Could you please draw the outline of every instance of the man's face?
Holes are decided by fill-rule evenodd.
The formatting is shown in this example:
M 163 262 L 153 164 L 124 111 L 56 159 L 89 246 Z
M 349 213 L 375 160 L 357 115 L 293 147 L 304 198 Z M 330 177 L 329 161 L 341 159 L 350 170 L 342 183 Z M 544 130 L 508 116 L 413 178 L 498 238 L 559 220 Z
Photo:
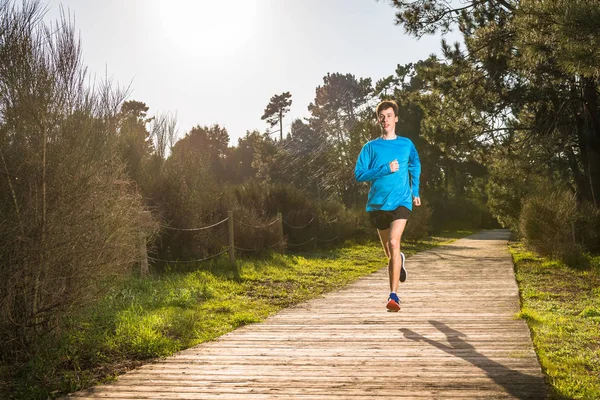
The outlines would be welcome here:
M 394 112 L 393 108 L 391 107 L 381 110 L 378 116 L 381 127 L 388 133 L 393 133 L 395 130 L 395 125 L 398 121 L 398 119 Z

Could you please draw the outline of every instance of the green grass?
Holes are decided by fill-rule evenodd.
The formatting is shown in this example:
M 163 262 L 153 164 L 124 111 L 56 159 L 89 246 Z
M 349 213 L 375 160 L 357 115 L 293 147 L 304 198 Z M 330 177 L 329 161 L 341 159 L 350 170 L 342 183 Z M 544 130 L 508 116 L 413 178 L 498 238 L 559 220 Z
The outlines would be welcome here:
M 589 268 L 569 268 L 560 262 L 548 260 L 527 251 L 521 243 L 515 243 L 510 246 L 515 264 L 516 274 L 521 294 L 522 308 L 519 316 L 528 322 L 541 365 L 553 390 L 553 399 L 600 399 L 600 257 L 591 257 Z
M 236 268 L 224 259 L 195 266 L 196 270 L 175 272 L 173 267 L 169 272 L 145 278 L 131 278 L 111 289 L 103 300 L 70 316 L 59 335 L 37 344 L 33 352 L 36 356 L 27 364 L 15 369 L 0 365 L 0 375 L 11 377 L 0 382 L 11 381 L 10 388 L 0 386 L 0 390 L 12 392 L 12 398 L 50 398 L 113 379 L 119 374 L 152 358 L 168 356 L 180 350 L 214 339 L 243 325 L 259 322 L 281 309 L 343 286 L 384 267 L 383 251 L 379 242 L 357 243 L 349 241 L 336 249 L 290 254 L 271 253 L 259 258 L 238 260 Z M 403 242 L 403 252 L 408 255 L 446 243 L 472 233 L 471 231 L 449 232 L 424 240 Z

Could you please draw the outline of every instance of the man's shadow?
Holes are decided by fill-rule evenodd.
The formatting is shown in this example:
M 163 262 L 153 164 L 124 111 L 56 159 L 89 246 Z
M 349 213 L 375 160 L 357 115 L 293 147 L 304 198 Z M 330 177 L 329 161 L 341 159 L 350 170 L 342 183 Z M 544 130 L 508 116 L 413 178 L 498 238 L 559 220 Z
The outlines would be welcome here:
M 548 398 L 548 391 L 543 377 L 528 375 L 509 368 L 483 355 L 475 350 L 474 346 L 470 344 L 463 339 L 466 335 L 449 327 L 444 323 L 436 321 L 428 321 L 441 332 L 445 334 L 449 345 L 427 338 L 407 328 L 398 329 L 403 333 L 405 338 L 414 341 L 422 341 L 427 343 L 454 356 L 461 358 L 484 371 L 492 380 L 505 389 L 506 392 L 518 399 L 544 399 Z

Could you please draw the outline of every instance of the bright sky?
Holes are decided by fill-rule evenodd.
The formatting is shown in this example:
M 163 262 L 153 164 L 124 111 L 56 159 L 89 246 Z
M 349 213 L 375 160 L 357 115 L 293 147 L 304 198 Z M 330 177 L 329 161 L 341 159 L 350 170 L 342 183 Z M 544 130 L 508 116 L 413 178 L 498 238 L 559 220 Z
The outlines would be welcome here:
M 307 107 L 314 99 L 316 87 L 323 84 L 323 77 L 328 73 L 352 73 L 358 78 L 372 77 L 374 83 L 379 79 L 393 74 L 397 65 L 418 61 L 433 53 L 440 53 L 440 37 L 426 37 L 419 40 L 404 34 L 403 28 L 394 25 L 394 10 L 386 0 L 226 0 L 46 0 L 49 10 L 46 16 L 47 21 L 58 19 L 60 3 L 74 16 L 76 30 L 80 32 L 84 63 L 92 74 L 99 78 L 106 75 L 121 86 L 131 85 L 130 100 L 144 101 L 149 107 L 149 116 L 166 111 L 177 112 L 179 138 L 196 125 L 211 125 L 217 123 L 228 129 L 232 146 L 248 130 L 267 130 L 268 124 L 260 119 L 266 106 L 273 95 L 288 91 L 292 94 L 293 105 L 284 120 L 284 134 L 288 133 L 292 119 L 308 117 Z M 454 34 L 451 41 L 457 40 L 458 36 Z

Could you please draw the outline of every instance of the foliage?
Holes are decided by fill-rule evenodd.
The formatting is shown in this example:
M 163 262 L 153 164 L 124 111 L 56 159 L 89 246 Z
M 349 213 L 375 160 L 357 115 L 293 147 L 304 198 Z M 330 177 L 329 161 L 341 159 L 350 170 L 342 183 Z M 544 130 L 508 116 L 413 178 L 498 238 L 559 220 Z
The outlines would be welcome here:
M 529 171 L 524 157 L 500 150 L 490 159 L 489 178 L 486 188 L 488 196 L 488 206 L 491 212 L 503 226 L 509 228 L 516 233 L 519 229 L 519 221 L 521 214 L 522 201 L 532 190 L 532 186 L 536 176 Z
M 457 44 L 453 48 L 444 43 L 442 49 L 445 61 L 431 70 L 433 82 L 431 95 L 440 92 L 439 99 L 425 107 L 428 120 L 433 117 L 431 126 L 443 127 L 464 124 L 463 128 L 452 132 L 460 132 L 464 140 L 458 147 L 463 148 L 470 143 L 485 147 L 513 146 L 516 138 L 521 144 L 542 146 L 546 151 L 531 155 L 526 161 L 533 164 L 546 165 L 548 159 L 564 183 L 575 186 L 579 198 L 598 204 L 600 197 L 600 148 L 597 144 L 600 137 L 600 111 L 598 99 L 597 49 L 594 40 L 588 40 L 598 36 L 598 20 L 593 17 L 600 12 L 600 3 L 586 0 L 566 1 L 562 0 L 496 1 L 492 2 L 468 1 L 455 7 L 442 0 L 414 1 L 394 0 L 393 4 L 398 9 L 397 20 L 410 33 L 418 36 L 457 26 L 464 35 L 464 49 Z M 544 153 L 551 156 L 547 158 L 538 157 Z M 443 110 L 443 114 L 436 114 L 436 110 Z
M 567 264 L 573 266 L 580 265 L 586 261 L 583 253 L 585 244 L 592 247 L 597 244 L 597 232 L 599 211 L 591 203 L 585 208 L 585 212 L 578 206 L 575 195 L 569 190 L 554 188 L 547 184 L 538 186 L 534 194 L 525 199 L 521 215 L 520 230 L 525 242 L 532 249 L 544 256 L 561 260 Z
M 166 160 L 152 197 L 153 205 L 159 214 L 164 226 L 172 228 L 187 229 L 211 225 L 225 218 L 227 213 L 227 208 L 222 199 L 224 189 L 220 186 L 211 173 L 209 157 L 200 150 L 190 147 L 185 147 L 181 140 L 173 150 L 170 157 Z M 211 231 L 203 231 L 195 232 L 171 230 L 163 227 L 156 245 L 156 258 L 170 260 L 186 260 L 199 259 L 219 252 L 227 243 L 226 224 Z
M 574 222 L 574 227 L 577 242 L 581 245 L 584 250 L 594 254 L 600 254 L 600 209 L 588 201 L 578 206 L 578 212 L 576 220 Z
M 411 34 L 417 36 L 459 28 L 465 42 L 452 45 L 442 42 L 442 58 L 434 57 L 418 65 L 416 77 L 421 88 L 413 97 L 424 111 L 420 135 L 430 144 L 424 149 L 440 156 L 439 171 L 424 171 L 427 180 L 438 190 L 436 198 L 444 198 L 444 203 L 433 204 L 434 210 L 440 210 L 453 196 L 486 202 L 494 216 L 505 226 L 520 231 L 528 244 L 542 253 L 575 264 L 581 262 L 584 250 L 597 249 L 597 211 L 600 199 L 600 78 L 598 67 L 598 49 L 600 2 L 588 0 L 509 0 L 448 2 L 444 0 L 393 0 L 397 22 Z M 462 165 L 466 160 L 482 165 L 481 186 L 469 195 L 463 190 L 473 181 Z M 380 87 L 394 86 L 394 80 L 387 80 Z M 546 182 L 552 182 L 556 190 L 548 189 Z
M 229 135 L 226 129 L 216 124 L 210 127 L 204 126 L 197 126 L 191 129 L 183 138 L 176 142 L 172 149 L 173 156 L 176 158 L 197 157 L 204 159 L 206 166 L 203 168 L 218 181 L 226 180 L 228 175 L 226 167 L 225 161 L 229 153 L 228 142 L 229 144 Z
M 275 95 L 271 98 L 269 103 L 266 107 L 263 116 L 260 118 L 267 121 L 271 127 L 279 124 L 280 141 L 284 140 L 283 139 L 283 115 L 288 112 L 290 107 L 292 103 L 291 96 L 290 92 L 285 92 L 279 95 Z
M 292 122 L 290 138 L 285 140 L 276 150 L 270 171 L 270 175 L 273 181 L 288 183 L 293 185 L 306 193 L 316 197 L 318 201 L 329 197 L 329 192 L 325 188 L 334 151 L 326 145 L 327 141 L 325 134 L 314 129 L 308 124 L 298 119 Z
M 323 164 L 315 169 L 322 172 L 315 177 L 319 197 L 323 199 L 340 199 L 346 204 L 353 207 L 358 205 L 358 196 L 360 185 L 355 181 L 353 171 L 359 152 L 366 139 L 364 130 L 360 121 L 373 120 L 375 114 L 369 104 L 372 92 L 371 78 L 363 78 L 357 79 L 353 74 L 329 73 L 323 78 L 323 85 L 316 88 L 314 101 L 307 107 L 310 113 L 308 134 L 311 130 L 318 135 L 318 145 L 313 151 L 314 157 Z
M 413 209 L 404 232 L 403 238 L 411 240 L 420 240 L 430 235 L 432 231 L 432 211 L 427 202 L 423 201 L 421 206 L 413 207 Z
M 118 131 L 118 143 L 117 148 L 126 167 L 126 173 L 132 180 L 138 184 L 141 189 L 147 191 L 150 184 L 149 167 L 153 150 L 153 144 L 151 136 L 146 127 L 147 120 L 146 115 L 148 108 L 143 102 L 130 100 L 123 103 L 119 114 L 117 118 L 119 126 Z
M 549 193 L 540 193 L 525 200 L 523 207 L 520 224 L 521 231 L 528 246 L 543 255 L 560 259 L 572 264 L 578 262 L 581 250 L 576 241 L 574 229 L 574 223 L 577 211 L 575 198 L 571 192 L 557 190 Z
M 118 140 L 115 111 L 123 95 L 106 83 L 97 88 L 85 87 L 85 70 L 81 64 L 81 53 L 72 24 L 63 18 L 55 27 L 44 26 L 41 21 L 42 11 L 39 2 L 26 2 L 17 7 L 10 1 L 0 2 L 0 54 L 11 54 L 0 58 L 0 153 L 2 172 L 0 176 L 0 274 L 3 278 L 0 287 L 0 357 L 5 360 L 16 360 L 28 357 L 31 344 L 59 330 L 63 315 L 72 308 L 102 296 L 105 287 L 102 283 L 129 273 L 131 266 L 141 259 L 141 246 L 156 229 L 153 219 L 143 206 L 140 196 L 126 177 L 123 164 L 113 156 Z
M 228 174 L 228 178 L 230 182 L 238 184 L 253 178 L 264 175 L 264 163 L 262 159 L 265 147 L 274 151 L 274 144 L 268 136 L 260 134 L 258 131 L 248 131 L 245 136 L 238 139 L 238 145 L 230 150 L 229 156 L 226 159 Z
M 364 237 L 372 234 L 372 229 L 368 223 L 365 212 L 348 209 L 342 204 L 333 200 L 319 202 L 309 198 L 305 193 L 291 185 L 265 182 L 255 179 L 236 185 L 219 185 L 203 166 L 202 160 L 197 154 L 180 160 L 174 152 L 165 164 L 166 168 L 162 188 L 168 189 L 157 195 L 156 202 L 165 224 L 156 243 L 153 257 L 161 260 L 188 261 L 214 256 L 228 246 L 228 223 L 222 223 L 212 228 L 198 231 L 182 231 L 168 228 L 188 229 L 207 227 L 227 218 L 229 210 L 233 212 L 234 220 L 235 246 L 242 250 L 263 251 L 277 245 L 280 239 L 279 226 L 275 221 L 279 212 L 283 215 L 283 240 L 290 244 L 291 248 L 316 238 L 324 243 L 337 236 L 341 236 L 341 240 L 354 237 Z
M 516 10 L 518 33 L 523 44 L 524 58 L 532 67 L 540 66 L 551 60 L 556 63 L 557 68 L 565 73 L 585 77 L 600 77 L 600 37 L 596 34 L 600 29 L 600 7 L 595 0 L 579 0 L 575 1 L 561 0 L 548 1 L 534 0 L 526 0 L 521 2 L 520 7 Z
M 570 268 L 560 262 L 552 261 L 525 250 L 523 243 L 513 243 L 510 247 L 516 267 L 516 274 L 522 301 L 522 307 L 519 316 L 527 321 L 542 368 L 554 392 L 552 399 L 591 399 L 600 397 L 600 382 L 598 378 L 600 371 L 600 350 L 597 339 L 600 335 L 600 275 L 600 258 L 596 257 L 589 261 L 592 268 Z
M 418 149 L 422 167 L 421 179 L 422 185 L 422 197 L 427 200 L 431 208 L 431 223 L 434 230 L 442 229 L 446 226 L 480 227 L 493 225 L 491 218 L 481 204 L 485 203 L 486 195 L 484 188 L 487 178 L 487 170 L 483 163 L 483 155 L 487 147 L 469 136 L 473 129 L 468 119 L 460 118 L 452 120 L 448 117 L 453 111 L 462 107 L 448 96 L 445 85 L 438 83 L 447 72 L 444 65 L 434 58 L 423 61 L 396 67 L 396 74 L 383 79 L 377 82 L 375 91 L 382 99 L 393 97 L 399 105 L 397 134 L 410 138 Z

